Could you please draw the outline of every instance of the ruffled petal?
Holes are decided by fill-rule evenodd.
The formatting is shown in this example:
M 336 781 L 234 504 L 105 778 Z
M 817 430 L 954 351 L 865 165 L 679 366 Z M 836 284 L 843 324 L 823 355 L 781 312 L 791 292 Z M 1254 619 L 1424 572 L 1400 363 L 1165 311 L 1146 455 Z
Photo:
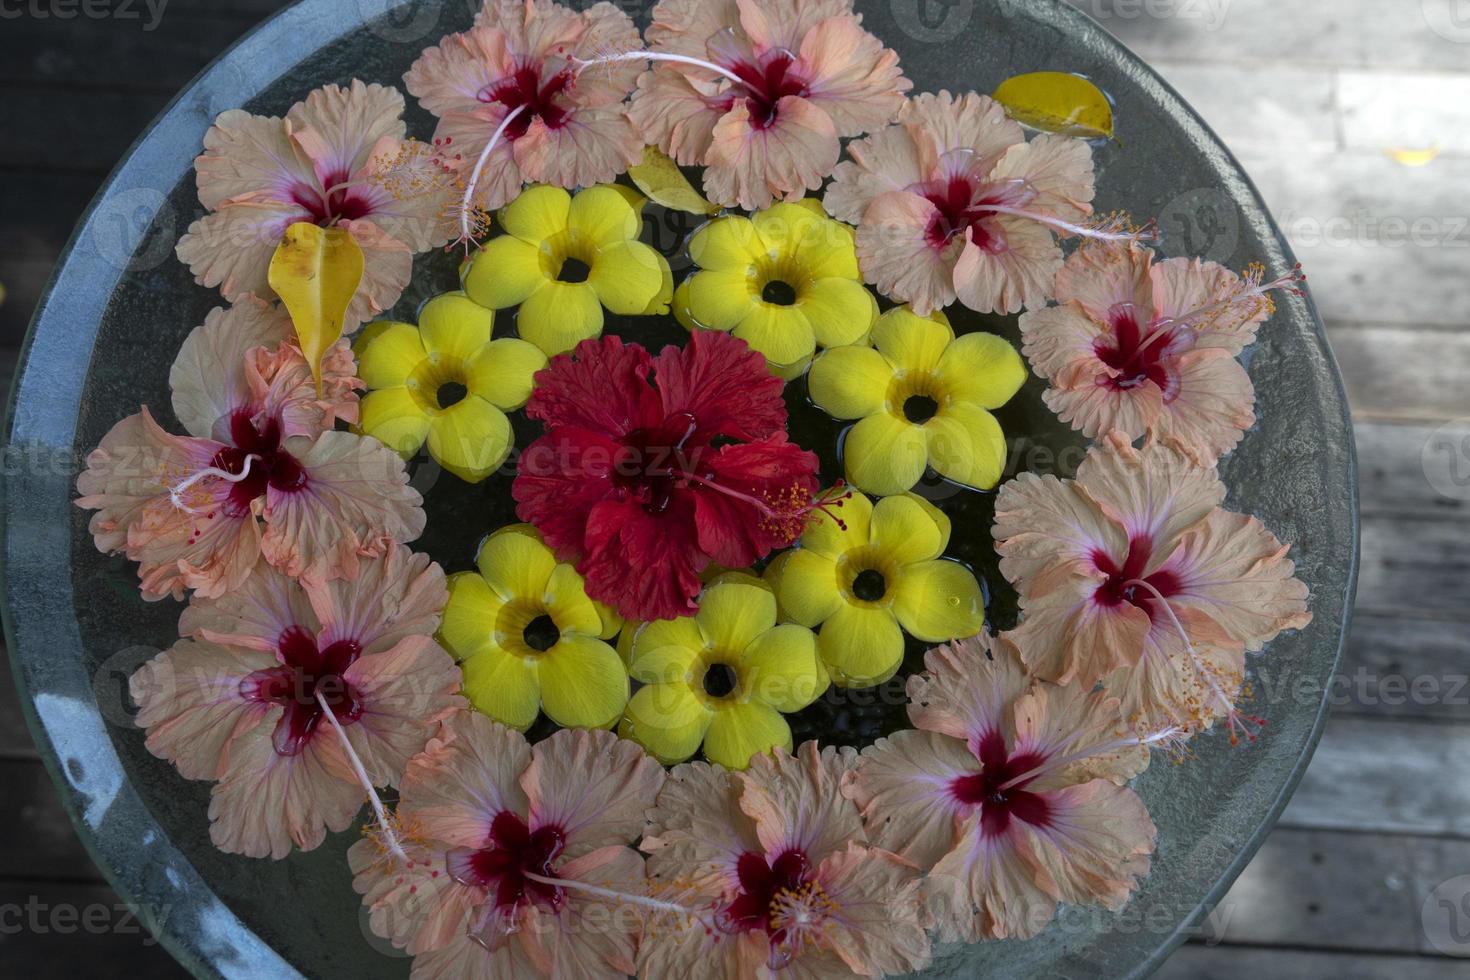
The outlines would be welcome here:
M 837 131 L 830 116 L 805 98 L 786 95 L 775 104 L 773 124 L 759 129 L 753 124 L 746 100 L 737 100 L 713 127 L 703 183 L 711 199 L 724 206 L 754 211 L 767 207 L 776 196 L 787 197 L 818 188 L 836 164 L 840 152 Z
M 520 780 L 529 801 L 532 826 L 552 825 L 561 829 L 566 839 L 565 858 L 572 861 L 597 849 L 614 845 L 631 845 L 644 832 L 646 811 L 652 807 L 666 778 L 662 768 L 634 745 L 609 732 L 563 730 L 532 746 L 532 761 Z
M 458 712 L 445 721 L 441 736 L 429 742 L 427 749 L 409 762 L 401 786 L 400 815 L 427 839 L 458 847 L 481 847 L 487 839 L 495 816 L 504 811 L 525 815 L 530 804 L 519 779 L 531 760 L 531 749 L 522 735 L 475 712 Z
M 942 219 L 936 206 L 918 194 L 898 190 L 880 194 L 869 205 L 857 230 L 856 251 L 864 277 L 885 297 L 910 305 L 920 316 L 947 306 L 956 299 L 954 269 L 966 241 L 959 235 L 938 250 L 928 241 L 927 230 L 931 223 Z
M 933 732 L 906 730 L 881 739 L 863 753 L 856 775 L 844 789 L 864 812 L 871 843 L 927 869 L 940 860 L 958 842 L 960 822 L 970 808 L 960 802 L 953 792 L 954 780 L 979 773 L 983 767 L 963 741 Z

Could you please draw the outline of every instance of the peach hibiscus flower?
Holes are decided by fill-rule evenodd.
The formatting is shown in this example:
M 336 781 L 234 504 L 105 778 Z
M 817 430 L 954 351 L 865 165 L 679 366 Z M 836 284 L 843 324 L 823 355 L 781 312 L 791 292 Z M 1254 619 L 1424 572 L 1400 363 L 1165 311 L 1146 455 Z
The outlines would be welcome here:
M 358 409 L 351 352 L 343 340 L 330 349 L 322 361 L 323 385 L 319 395 L 285 312 L 252 296 L 227 309 L 216 309 L 186 338 L 170 373 L 174 413 L 189 435 L 176 437 L 159 426 L 147 408 L 117 423 L 88 457 L 86 470 L 78 477 L 79 507 L 96 510 L 89 526 L 99 551 L 124 553 L 139 564 L 143 596 L 151 600 L 195 589 L 200 597 L 215 598 L 235 589 L 250 575 L 260 555 L 290 576 L 308 573 L 325 578 L 356 577 L 361 557 L 381 555 L 392 542 L 413 540 L 425 523 L 419 494 L 409 486 L 402 460 L 377 440 L 331 429 L 336 420 L 356 421 Z
M 209 812 L 211 839 L 222 851 L 282 859 L 294 845 L 306 851 L 351 825 L 373 786 L 393 785 L 445 716 L 460 708 L 459 675 L 451 658 L 431 639 L 447 596 L 443 571 L 426 557 L 397 545 L 380 558 L 365 562 L 357 582 L 290 579 L 262 562 L 244 583 L 219 600 L 194 599 L 180 619 L 181 641 L 143 666 L 130 680 L 131 695 L 140 707 L 136 723 L 148 732 L 146 745 L 153 754 L 174 763 L 185 778 L 215 781 Z
M 1012 643 L 982 637 L 929 651 L 926 672 L 909 678 L 909 716 L 918 729 L 899 732 L 864 750 L 859 766 L 844 779 L 844 791 L 861 806 L 871 840 L 929 872 L 927 883 L 941 941 L 1034 937 L 1054 917 L 1058 901 L 1120 908 L 1148 869 L 1157 832 L 1140 798 L 1123 784 L 1147 765 L 1147 745 L 1171 738 L 1170 730 L 1141 738 L 1124 728 L 1118 702 L 1076 684 L 1061 686 L 1029 677 Z
M 1295 577 L 1288 550 L 1258 519 L 1220 508 L 1226 490 L 1216 474 L 1173 441 L 1151 441 L 1140 450 L 1115 431 L 1089 453 L 1072 481 L 1026 473 L 1000 488 L 993 531 L 1002 573 L 1018 591 L 1024 619 L 1013 634 L 1032 672 L 1055 682 L 1105 683 L 1131 714 L 1192 729 L 1207 726 L 1215 716 L 1227 715 L 1233 732 L 1244 719 L 1235 712 L 1246 651 L 1257 651 L 1280 631 L 1310 623 L 1306 585 Z
M 1044 133 L 1027 143 L 1021 126 L 989 97 L 970 93 L 957 98 L 943 92 L 911 98 L 899 116 L 899 122 L 847 147 L 851 159 L 837 166 L 823 202 L 831 215 L 857 226 L 857 253 L 865 278 L 889 298 L 910 304 L 921 316 L 957 300 L 975 311 L 1008 313 L 1042 305 L 1052 295 L 1055 274 L 1064 262 L 1054 234 L 1110 239 L 1139 237 L 1128 230 L 1082 225 L 1092 210 L 1094 179 L 1090 147 L 1081 140 Z
M 655 69 L 641 78 L 628 113 L 638 131 L 683 165 L 703 165 L 705 192 L 718 204 L 754 211 L 766 207 L 775 199 L 798 200 L 806 190 L 816 190 L 838 162 L 841 138 L 854 137 L 892 121 L 912 83 L 901 74 L 896 54 L 863 28 L 850 0 L 792 3 L 787 0 L 663 0 L 653 8 L 653 22 L 647 31 L 651 52 L 627 52 L 617 59 L 649 58 Z
M 929 916 L 922 904 L 917 871 L 890 853 L 869 845 L 857 807 L 843 797 L 839 787 L 857 761 L 857 752 L 805 742 L 794 756 L 779 748 L 772 757 L 756 756 L 747 772 L 734 773 L 701 762 L 674 767 L 650 816 L 652 827 L 643 841 L 652 882 L 717 910 L 715 928 L 658 929 L 645 938 L 640 955 L 641 975 L 652 977 L 700 976 L 778 978 L 829 978 L 910 973 L 930 963 Z
M 574 62 L 609 51 L 637 48 L 640 37 L 629 16 L 611 3 L 599 2 L 579 12 L 548 0 L 486 0 L 470 31 L 451 35 L 426 50 L 404 76 L 406 87 L 439 121 L 434 140 L 446 162 L 465 179 L 465 199 L 460 210 L 462 240 L 482 229 L 486 214 L 514 199 L 526 182 L 538 182 L 568 189 L 610 181 L 640 159 L 643 140 L 624 115 L 622 103 L 633 88 L 639 72 L 637 65 L 613 63 L 596 72 L 579 72 Z
M 374 932 L 413 955 L 413 980 L 528 977 L 611 978 L 631 975 L 643 920 L 628 905 L 646 892 L 643 857 L 631 846 L 643 832 L 645 809 L 653 803 L 665 778 L 662 768 L 634 745 L 607 732 L 560 730 L 532 747 L 521 734 L 475 713 L 461 713 L 445 724 L 441 736 L 410 762 L 401 786 L 396 822 L 410 835 L 399 860 L 382 852 L 378 840 L 362 840 L 347 854 Z
M 233 302 L 248 294 L 274 299 L 268 280 L 269 263 L 288 226 L 301 222 L 346 229 L 364 253 L 364 275 L 345 318 L 348 332 L 393 305 L 409 282 L 413 255 L 443 245 L 452 235 L 450 179 L 428 145 L 405 139 L 404 98 L 396 89 L 354 80 L 347 89 L 333 84 L 313 91 L 282 118 L 258 116 L 236 109 L 222 113 L 204 137 L 205 152 L 195 160 L 199 201 L 210 214 L 194 222 L 178 243 L 177 254 L 203 286 L 220 287 L 226 299 Z
M 1155 263 L 1152 251 L 1130 243 L 1123 247 L 1082 248 L 1069 257 L 1055 280 L 1058 306 L 1027 312 L 1020 320 L 1025 353 L 1039 375 L 1051 382 L 1043 400 L 1065 421 L 1091 438 L 1116 428 L 1132 439 L 1151 432 L 1174 438 L 1210 462 L 1234 447 L 1254 419 L 1254 390 L 1247 373 L 1235 359 L 1273 309 L 1271 290 L 1297 291 L 1303 276 L 1297 270 L 1279 279 L 1263 283 L 1262 268 L 1255 265 L 1242 278 L 1216 263 L 1177 258 Z

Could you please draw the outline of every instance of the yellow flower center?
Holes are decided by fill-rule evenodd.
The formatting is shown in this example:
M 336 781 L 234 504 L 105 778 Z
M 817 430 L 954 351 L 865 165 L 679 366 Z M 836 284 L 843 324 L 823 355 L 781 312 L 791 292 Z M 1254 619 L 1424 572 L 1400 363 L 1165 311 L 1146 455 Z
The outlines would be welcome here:
M 457 356 L 440 352 L 430 354 L 416 366 L 405 381 L 405 385 L 418 405 L 426 412 L 432 415 L 448 410 L 468 396 L 468 371 L 465 361 Z
M 743 691 L 741 660 L 740 655 L 716 649 L 707 649 L 692 665 L 690 678 L 696 694 L 711 708 L 739 701 Z
M 597 256 L 597 249 L 579 236 L 575 230 L 565 229 L 553 235 L 542 243 L 540 250 L 541 269 L 547 277 L 561 282 L 578 283 L 587 281 Z
M 943 411 L 952 400 L 948 387 L 938 378 L 926 372 L 914 371 L 898 371 L 890 383 L 885 399 L 885 409 L 896 418 L 914 424 L 922 425 Z
M 887 607 L 892 601 L 891 592 L 898 571 L 889 557 L 872 544 L 848 551 L 837 562 L 838 589 L 847 601 L 855 605 L 873 608 Z
M 502 606 L 497 616 L 495 626 L 495 640 L 505 651 L 524 658 L 537 658 L 553 649 L 560 640 L 561 632 L 553 614 L 539 601 L 523 598 L 516 598 Z
M 796 304 L 801 298 L 805 287 L 812 282 L 813 278 L 804 263 L 793 257 L 778 254 L 770 256 L 757 264 L 751 283 L 754 293 L 767 305 L 785 307 Z

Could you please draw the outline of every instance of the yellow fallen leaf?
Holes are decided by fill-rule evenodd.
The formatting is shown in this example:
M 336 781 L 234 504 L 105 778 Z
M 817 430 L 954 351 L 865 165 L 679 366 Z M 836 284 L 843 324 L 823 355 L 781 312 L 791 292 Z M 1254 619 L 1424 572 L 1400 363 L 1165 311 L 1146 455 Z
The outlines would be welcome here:
M 1042 131 L 1083 138 L 1113 138 L 1113 111 L 1105 94 L 1089 80 L 1079 75 L 1061 72 L 1035 72 L 1010 77 L 994 91 L 994 99 L 1004 105 L 1012 117 L 1022 123 Z
M 715 214 L 719 209 L 700 194 L 684 176 L 672 159 L 654 146 L 645 146 L 643 160 L 628 169 L 628 176 L 648 198 L 669 209 L 696 214 Z
M 1440 155 L 1440 147 L 1437 145 L 1422 149 L 1390 148 L 1385 151 L 1395 162 L 1408 167 L 1422 167 L 1434 161 Z
M 347 310 L 363 276 L 365 256 L 346 228 L 322 228 L 309 222 L 298 222 L 288 227 L 271 260 L 268 275 L 268 283 L 280 297 L 293 321 L 302 350 L 310 365 L 320 393 L 320 366 L 323 355 L 342 336 Z

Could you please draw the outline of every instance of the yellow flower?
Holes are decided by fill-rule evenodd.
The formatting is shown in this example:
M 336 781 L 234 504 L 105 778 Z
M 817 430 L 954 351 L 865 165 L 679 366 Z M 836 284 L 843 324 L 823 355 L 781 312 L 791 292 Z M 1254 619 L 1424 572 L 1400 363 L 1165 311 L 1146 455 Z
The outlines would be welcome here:
M 637 315 L 667 312 L 673 290 L 670 266 L 661 254 L 637 240 L 642 225 L 636 192 L 613 185 L 597 185 L 572 196 L 562 189 L 543 185 L 529 187 L 499 213 L 505 234 L 487 241 L 464 274 L 464 289 L 475 302 L 496 310 L 518 305 L 517 333 L 550 356 L 569 351 L 579 342 L 601 335 L 604 321 L 603 307 L 614 314 Z
M 701 593 L 698 612 L 694 616 L 645 623 L 633 637 L 629 673 L 643 684 L 629 702 L 620 734 L 639 743 L 666 765 L 691 757 L 703 743 L 705 758 L 732 769 L 745 769 L 753 756 L 779 746 L 792 750 L 792 733 L 782 713 L 796 711 L 811 704 L 830 684 L 816 657 L 814 636 L 807 627 L 777 623 L 777 600 L 768 586 L 750 574 L 735 573 L 719 578 Z
M 906 492 L 919 481 L 928 465 L 945 478 L 982 490 L 996 486 L 1007 460 L 1003 432 L 990 410 L 1004 406 L 1025 382 L 1028 373 L 1017 351 L 1000 336 L 971 332 L 957 338 L 941 311 L 924 318 L 901 306 L 884 313 L 872 330 L 872 345 L 831 348 L 815 361 L 808 379 L 812 401 L 836 418 L 859 420 L 847 433 L 842 446 L 847 482 L 871 494 L 884 495 Z
M 531 395 L 533 375 L 547 364 L 546 357 L 529 343 L 509 338 L 491 340 L 494 313 L 471 301 L 460 291 L 435 297 L 421 308 L 418 326 L 384 320 L 370 324 L 355 342 L 360 374 L 370 390 L 362 401 L 359 427 L 408 459 L 427 441 L 430 454 L 446 469 L 468 482 L 480 482 L 503 463 L 513 446 L 513 434 L 505 412 L 522 407 Z
M 535 720 L 539 709 L 562 727 L 609 728 L 621 717 L 630 693 L 627 672 L 615 649 L 606 642 L 618 632 L 622 622 L 614 612 L 586 597 L 583 579 L 570 564 L 559 563 L 530 525 L 512 525 L 487 537 L 477 557 L 478 572 L 459 572 L 449 577 L 449 596 L 438 638 L 463 669 L 463 692 L 477 710 L 502 723 L 525 731 Z
M 850 226 L 827 218 L 814 198 L 798 203 L 781 203 L 747 218 L 735 216 L 718 217 L 702 227 L 690 240 L 689 254 L 700 269 L 681 284 L 674 294 L 674 313 L 687 330 L 699 328 L 732 332 L 766 357 L 773 373 L 790 380 L 806 369 L 817 346 L 827 347 L 863 343 L 879 313 L 875 297 L 862 283 Z
M 895 674 L 904 655 L 903 632 L 930 644 L 976 635 L 985 621 L 979 584 L 970 569 L 957 561 L 941 558 L 950 538 L 950 521 L 937 507 L 912 494 L 882 498 L 876 504 L 854 492 L 836 513 L 843 525 L 826 512 L 817 512 L 794 550 L 784 553 L 767 569 L 767 578 L 777 593 L 782 615 L 797 623 L 819 629 L 817 651 L 836 685 L 861 688 L 881 683 Z

